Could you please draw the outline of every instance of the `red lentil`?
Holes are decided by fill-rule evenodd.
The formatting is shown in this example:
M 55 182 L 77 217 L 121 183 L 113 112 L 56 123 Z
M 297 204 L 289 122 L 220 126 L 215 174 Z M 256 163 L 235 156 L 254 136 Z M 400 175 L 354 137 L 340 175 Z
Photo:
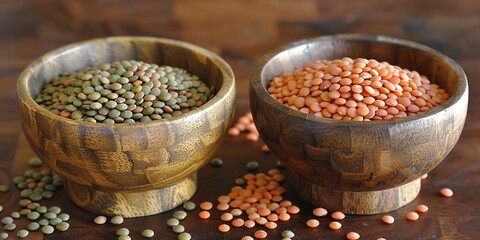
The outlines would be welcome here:
M 232 220 L 232 226 L 237 227 L 241 227 L 243 226 L 245 222 L 244 220 L 240 218 L 235 218 L 237 219 Z
M 406 214 L 406 218 L 411 221 L 415 221 L 418 220 L 419 216 L 418 213 L 414 212 L 409 212 Z
M 332 218 L 336 220 L 343 220 L 345 218 L 345 214 L 339 211 L 335 211 L 337 212 L 333 212 L 331 215 Z
M 302 67 L 297 67 L 292 73 L 284 73 L 272 79 L 267 90 L 271 96 L 284 105 L 308 114 L 329 118 L 359 121 L 384 120 L 399 118 L 425 111 L 443 102 L 449 98 L 448 94 L 436 84 L 430 82 L 425 76 L 421 76 L 418 72 L 405 69 L 383 62 L 359 58 L 355 59 L 346 58 L 331 60 L 320 60 L 308 63 Z M 319 76 L 311 80 L 306 76 Z M 369 108 L 373 105 L 377 108 Z
M 314 219 L 309 219 L 308 221 L 307 219 L 306 225 L 311 228 L 315 228 L 319 226 L 319 224 L 320 224 L 318 220 Z
M 253 240 L 255 239 L 250 236 L 245 236 L 240 239 L 242 240 Z
M 351 240 L 355 240 L 360 239 L 360 235 L 358 233 L 354 232 L 349 232 L 346 236 L 347 239 Z
M 443 188 L 440 190 L 440 194 L 444 197 L 449 197 L 453 196 L 453 191 L 451 189 L 447 188 Z
M 342 224 L 336 221 L 334 221 L 330 223 L 329 226 L 332 230 L 339 230 L 342 226 Z
M 256 232 L 255 230 L 254 236 L 255 238 L 260 239 L 265 239 L 267 236 L 267 232 L 263 230 L 257 230 Z
M 325 216 L 329 213 L 328 212 L 325 208 L 318 207 L 320 208 L 315 208 L 313 211 L 313 213 L 314 215 L 319 217 L 324 216 Z
M 210 202 L 203 202 L 198 206 L 203 210 L 211 210 L 213 206 L 214 205 Z
M 269 229 L 273 229 L 277 228 L 277 223 L 273 222 L 269 221 L 271 222 L 267 222 L 265 225 L 265 227 Z
M 233 219 L 233 215 L 230 213 L 223 213 L 221 216 L 221 220 L 224 221 L 229 221 Z
M 421 204 L 417 206 L 416 207 L 417 212 L 424 213 L 428 211 L 429 210 L 428 206 Z
M 251 220 L 247 220 L 244 222 L 244 226 L 247 228 L 252 228 L 256 225 L 255 222 L 256 221 Z
M 206 219 L 210 218 L 210 212 L 204 210 L 204 211 L 199 212 L 199 217 L 202 219 Z
M 226 224 L 221 224 L 218 226 L 218 230 L 221 232 L 225 232 L 223 233 L 230 231 L 230 226 Z
M 385 215 L 382 217 L 382 221 L 387 224 L 393 224 L 395 220 L 394 217 L 393 217 L 389 215 Z

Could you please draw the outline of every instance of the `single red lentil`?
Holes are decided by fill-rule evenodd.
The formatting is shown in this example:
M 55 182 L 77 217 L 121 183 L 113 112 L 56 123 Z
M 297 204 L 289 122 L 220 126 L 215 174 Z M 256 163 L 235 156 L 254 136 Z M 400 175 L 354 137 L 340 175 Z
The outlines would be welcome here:
M 328 212 L 325 208 L 318 207 L 320 208 L 315 208 L 313 211 L 313 213 L 314 215 L 319 217 L 324 216 L 325 216 L 329 213 Z
M 409 212 L 406 214 L 406 218 L 411 221 L 415 221 L 419 219 L 419 217 L 418 213 L 414 212 Z
M 424 213 L 428 211 L 429 210 L 428 206 L 421 204 L 419 205 L 417 205 L 416 208 L 417 212 L 422 213 Z
M 319 222 L 317 219 L 309 219 L 308 221 L 307 219 L 306 225 L 311 228 L 315 228 L 318 227 L 320 223 Z
M 453 191 L 449 188 L 443 188 L 440 190 L 440 194 L 444 197 L 452 197 L 453 195 Z
M 385 215 L 382 217 L 382 221 L 387 224 L 393 224 L 395 220 L 394 217 L 393 217 L 389 215 Z
M 335 211 L 337 212 L 333 212 L 331 215 L 332 218 L 336 220 L 343 220 L 345 218 L 345 214 L 339 211 Z
M 355 240 L 360 239 L 360 235 L 358 233 L 354 232 L 349 232 L 346 236 L 347 239 L 351 240 Z
M 329 227 L 333 230 L 339 230 L 342 226 L 342 224 L 336 221 L 332 221 L 329 225 Z

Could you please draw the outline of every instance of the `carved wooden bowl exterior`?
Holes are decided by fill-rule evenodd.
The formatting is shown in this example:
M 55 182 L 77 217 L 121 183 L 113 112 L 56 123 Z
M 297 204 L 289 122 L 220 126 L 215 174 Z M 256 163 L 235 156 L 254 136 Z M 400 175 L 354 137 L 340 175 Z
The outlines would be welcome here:
M 154 214 L 174 207 L 192 196 L 196 189 L 196 171 L 212 158 L 220 146 L 231 121 L 234 107 L 235 93 L 234 75 L 229 65 L 216 55 L 206 50 L 188 43 L 168 39 L 145 37 L 112 37 L 77 43 L 52 51 L 34 62 L 22 73 L 17 84 L 19 111 L 24 132 L 34 152 L 51 168 L 67 179 L 68 193 L 75 203 L 92 211 L 129 216 L 138 216 Z M 147 123 L 119 124 L 112 125 L 80 122 L 58 116 L 39 106 L 32 98 L 38 94 L 43 84 L 62 72 L 74 71 L 83 67 L 116 61 L 130 59 L 184 68 L 189 72 L 198 76 L 209 85 L 214 85 L 217 92 L 215 97 L 199 108 L 178 118 L 152 121 Z M 152 201 L 163 202 L 153 209 L 144 209 L 143 205 L 152 205 Z M 117 201 L 128 201 L 129 204 L 118 206 Z M 138 206 L 128 205 L 133 203 Z
M 281 47 L 265 55 L 260 59 L 250 82 L 250 103 L 255 123 L 262 138 L 273 153 L 298 175 L 298 189 L 301 197 L 312 204 L 356 214 L 371 214 L 390 211 L 405 205 L 416 197 L 420 189 L 419 177 L 430 171 L 442 161 L 455 145 L 462 131 L 466 117 L 468 100 L 468 88 L 467 79 L 461 67 L 452 60 L 431 48 L 416 43 L 383 36 L 347 35 L 336 35 L 298 41 Z M 451 96 L 449 100 L 440 106 L 423 113 L 401 119 L 384 121 L 361 122 L 327 119 L 305 114 L 282 105 L 272 98 L 266 91 L 266 87 L 272 78 L 284 72 L 291 72 L 295 66 L 300 66 L 318 59 L 334 59 L 344 57 L 359 57 L 376 59 L 417 71 L 447 90 Z

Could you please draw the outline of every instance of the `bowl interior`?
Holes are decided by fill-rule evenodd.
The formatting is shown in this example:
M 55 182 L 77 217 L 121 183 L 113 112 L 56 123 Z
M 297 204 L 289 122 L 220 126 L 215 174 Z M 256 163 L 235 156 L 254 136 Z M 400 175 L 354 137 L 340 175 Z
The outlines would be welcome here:
M 267 54 L 260 60 L 256 70 L 258 75 L 252 78 L 254 82 L 253 85 L 257 85 L 258 94 L 267 101 L 275 106 L 281 106 L 273 98 L 267 100 L 268 94 L 266 90 L 271 79 L 285 72 L 292 72 L 295 67 L 302 66 L 307 63 L 322 59 L 338 59 L 343 57 L 375 59 L 379 61 L 386 61 L 391 64 L 397 65 L 403 68 L 416 71 L 423 75 L 427 76 L 430 81 L 437 84 L 446 90 L 450 95 L 450 99 L 435 110 L 425 112 L 416 115 L 430 115 L 454 104 L 458 99 L 459 95 L 463 94 L 467 88 L 467 81 L 464 73 L 461 67 L 452 60 L 434 50 L 423 45 L 408 41 L 382 36 L 344 35 L 339 35 L 334 37 L 323 37 L 304 40 L 285 45 Z M 321 121 L 336 121 L 331 119 L 317 118 Z M 375 121 L 368 124 L 379 124 L 383 121 Z M 298 113 L 300 117 L 304 114 Z M 259 80 L 257 84 L 255 78 Z M 291 111 L 285 107 L 285 110 Z M 398 121 L 406 121 L 401 119 Z

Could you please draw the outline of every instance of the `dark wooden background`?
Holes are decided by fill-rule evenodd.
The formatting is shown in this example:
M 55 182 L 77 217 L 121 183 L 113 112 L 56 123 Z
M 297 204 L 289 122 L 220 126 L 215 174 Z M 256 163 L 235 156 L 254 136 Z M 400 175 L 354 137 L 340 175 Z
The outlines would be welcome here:
M 99 37 L 118 35 L 143 35 L 181 39 L 201 46 L 219 54 L 233 67 L 237 81 L 237 99 L 236 118 L 249 111 L 248 96 L 248 80 L 257 59 L 263 54 L 279 45 L 304 38 L 341 33 L 383 34 L 415 41 L 434 48 L 457 61 L 464 69 L 469 79 L 470 91 L 469 111 L 463 134 L 456 147 L 440 166 L 431 172 L 430 177 L 425 181 L 419 197 L 410 204 L 389 214 L 397 218 L 395 224 L 387 226 L 380 221 L 381 215 L 367 216 L 347 216 L 340 231 L 334 232 L 328 229 L 329 217 L 320 218 L 320 227 L 308 230 L 304 222 L 312 217 L 312 208 L 296 198 L 293 178 L 288 170 L 282 170 L 286 175 L 287 198 L 301 206 L 302 212 L 287 222 L 281 222 L 276 230 L 269 230 L 269 239 L 281 239 L 280 231 L 291 228 L 296 234 L 295 239 L 344 239 L 347 231 L 358 231 L 364 240 L 380 237 L 392 239 L 480 239 L 480 27 L 480 0 L 403 0 L 323 1 L 305 0 L 299 1 L 261 0 L 205 0 L 109 1 L 105 0 L 63 1 L 0 0 L 0 183 L 8 183 L 12 177 L 22 173 L 29 167 L 26 163 L 33 155 L 21 132 L 16 103 L 16 80 L 22 70 L 32 61 L 48 51 L 72 42 Z M 235 178 L 246 173 L 245 163 L 253 160 L 261 162 L 261 172 L 275 165 L 275 158 L 260 151 L 261 142 L 251 143 L 239 138 L 228 138 L 218 156 L 224 159 L 225 165 L 219 168 L 205 166 L 199 173 L 199 189 L 193 199 L 197 203 L 207 200 L 214 201 L 218 195 L 227 193 Z M 141 239 L 140 232 L 147 227 L 156 231 L 155 239 L 176 239 L 176 235 L 165 225 L 165 220 L 171 217 L 172 212 L 148 217 L 127 220 L 120 226 L 107 225 L 99 226 L 92 223 L 95 214 L 78 209 L 66 199 L 63 191 L 59 191 L 54 199 L 43 202 L 48 205 L 58 205 L 71 215 L 71 230 L 46 237 L 39 233 L 31 234 L 29 239 L 116 239 L 115 232 L 119 227 L 130 227 L 132 239 Z M 182 223 L 195 239 L 239 239 L 244 235 L 253 235 L 253 229 L 234 229 L 226 235 L 215 230 L 219 223 L 219 211 L 212 211 L 212 218 L 206 221 L 199 220 L 195 210 Z M 0 194 L 0 204 L 5 207 L 0 218 L 18 209 L 18 192 L 12 184 L 10 192 Z M 416 222 L 409 222 L 403 217 L 419 203 L 427 204 L 431 209 Z M 450 199 L 442 198 L 437 191 L 442 187 L 451 187 L 456 194 Z M 13 239 L 16 232 L 9 232 Z

